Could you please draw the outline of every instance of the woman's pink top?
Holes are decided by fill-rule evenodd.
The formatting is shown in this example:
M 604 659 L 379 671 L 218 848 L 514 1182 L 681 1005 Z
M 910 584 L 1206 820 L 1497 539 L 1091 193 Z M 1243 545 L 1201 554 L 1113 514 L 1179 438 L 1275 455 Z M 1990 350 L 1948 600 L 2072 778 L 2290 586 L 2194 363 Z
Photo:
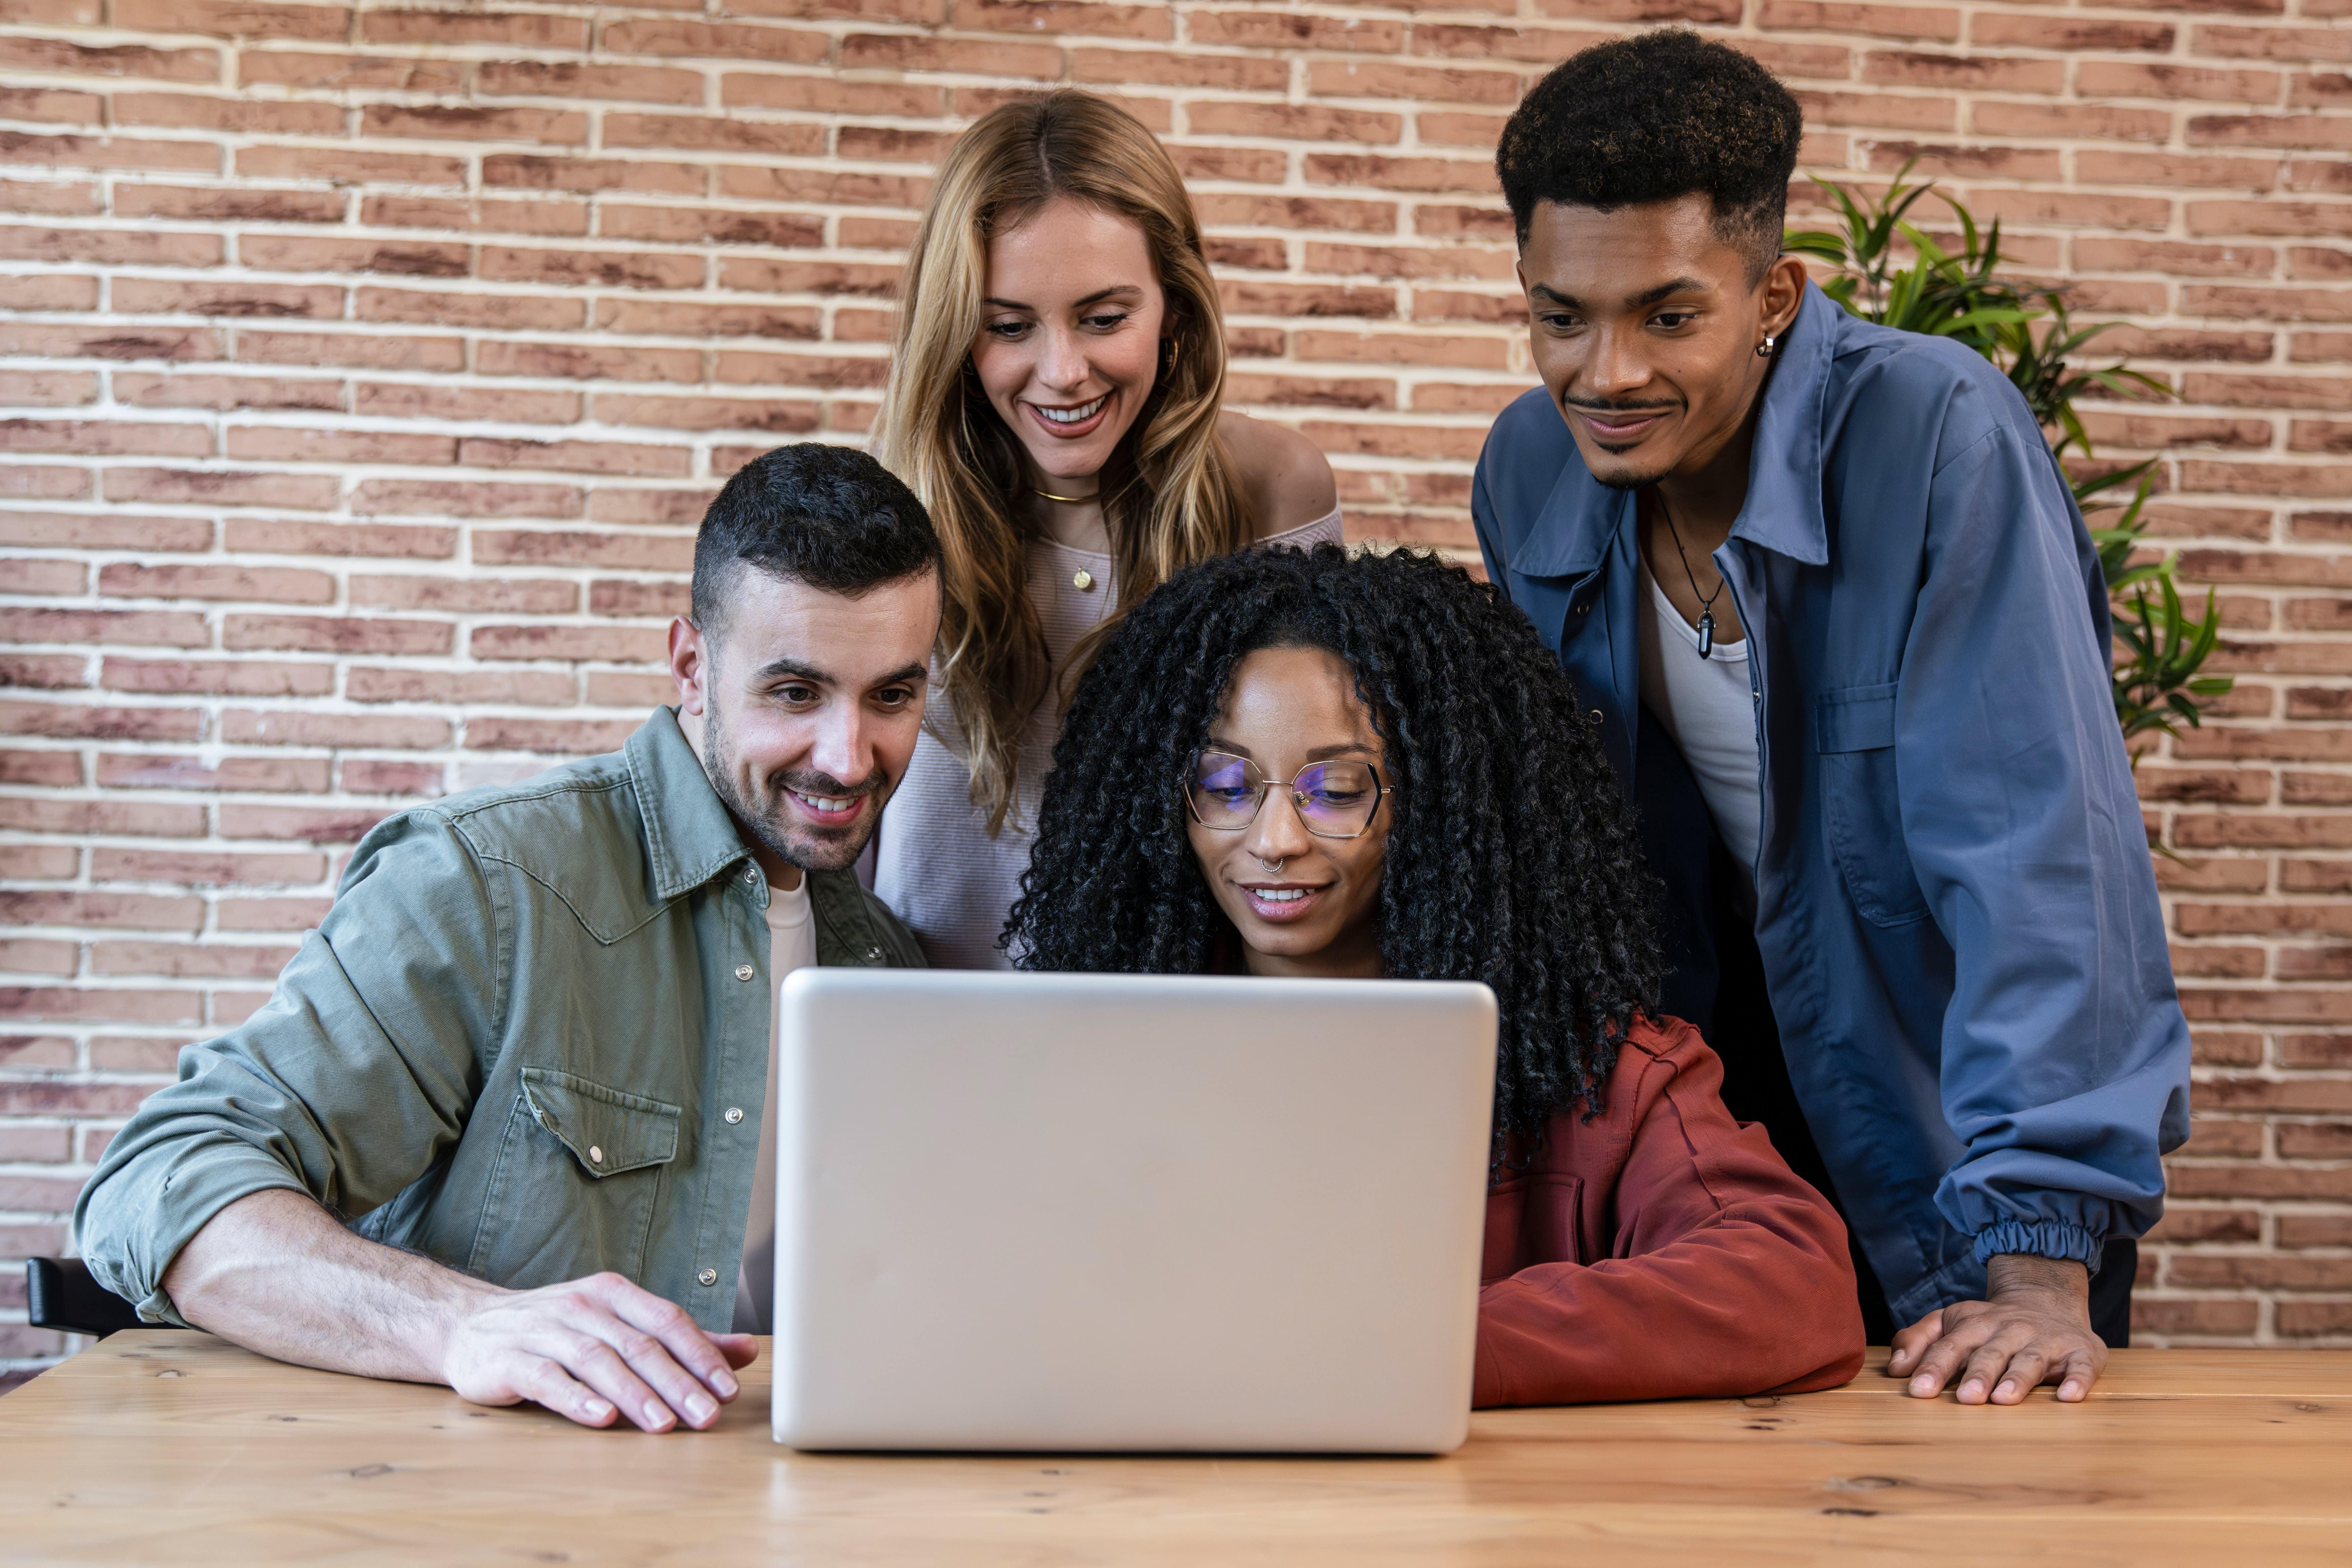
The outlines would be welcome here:
M 887 809 L 876 841 L 873 888 L 920 941 L 932 965 L 951 968 L 1008 968 L 1010 963 L 996 944 L 1027 863 L 1058 725 L 1059 696 L 1052 694 L 1032 713 L 1022 736 L 1013 811 L 997 837 L 987 834 L 985 815 L 969 803 L 969 775 L 952 712 L 936 689 L 907 775 Z M 1117 601 L 1111 556 L 1040 539 L 1030 545 L 1028 594 L 1037 608 L 1056 682 L 1076 643 L 1103 620 Z M 1324 517 L 1263 540 L 1261 545 L 1306 547 L 1343 539 L 1338 508 Z

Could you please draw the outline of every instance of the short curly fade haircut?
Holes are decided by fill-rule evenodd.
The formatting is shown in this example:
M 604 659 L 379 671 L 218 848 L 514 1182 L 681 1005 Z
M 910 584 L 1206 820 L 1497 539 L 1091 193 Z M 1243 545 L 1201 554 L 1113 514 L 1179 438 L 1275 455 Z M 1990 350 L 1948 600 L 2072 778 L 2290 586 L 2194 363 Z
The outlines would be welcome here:
M 1501 1007 L 1495 1133 L 1533 1135 L 1580 1100 L 1592 1109 L 1635 1015 L 1654 1011 L 1661 976 L 1651 879 L 1640 857 L 1629 807 L 1564 671 L 1507 597 L 1429 553 L 1353 556 L 1329 544 L 1234 553 L 1181 571 L 1133 609 L 1075 689 L 1046 781 L 1037 838 L 1003 940 L 1024 969 L 1193 974 L 1234 967 L 1241 939 L 1217 904 L 1189 845 L 1181 779 L 1207 739 L 1239 662 L 1260 647 L 1318 647 L 1342 658 L 1384 743 L 1392 808 L 1380 897 L 1381 950 L 1391 976 L 1485 982 Z
M 1780 253 L 1789 184 L 1794 171 L 1801 132 L 1801 110 L 1787 89 L 1749 57 L 1684 29 L 1668 27 L 1582 50 L 1552 70 L 1532 89 L 1507 121 L 1499 140 L 1496 167 L 1522 245 L 1537 205 L 1544 202 L 1611 209 L 1704 193 L 1711 199 L 1717 237 L 1748 254 L 1751 285 Z

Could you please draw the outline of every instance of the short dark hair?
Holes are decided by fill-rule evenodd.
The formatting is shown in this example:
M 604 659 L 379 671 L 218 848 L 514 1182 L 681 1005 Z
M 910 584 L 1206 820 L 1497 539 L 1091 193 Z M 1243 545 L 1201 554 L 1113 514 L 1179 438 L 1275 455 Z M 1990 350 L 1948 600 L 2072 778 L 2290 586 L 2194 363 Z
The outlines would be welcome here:
M 1550 71 L 1529 91 L 1503 130 L 1496 154 L 1497 174 L 1522 245 L 1538 202 L 1611 209 L 1704 193 L 1711 198 L 1717 237 L 1748 253 L 1752 284 L 1780 252 L 1788 186 L 1796 166 L 1802 112 L 1787 89 L 1749 57 L 1684 29 L 1669 27 L 1585 49 Z
M 776 447 L 733 474 L 709 507 L 697 536 L 691 593 L 692 618 L 708 632 L 725 622 L 723 602 L 745 564 L 825 591 L 855 597 L 886 584 L 941 569 L 941 548 L 923 505 L 909 489 L 872 457 L 851 447 L 809 443 Z

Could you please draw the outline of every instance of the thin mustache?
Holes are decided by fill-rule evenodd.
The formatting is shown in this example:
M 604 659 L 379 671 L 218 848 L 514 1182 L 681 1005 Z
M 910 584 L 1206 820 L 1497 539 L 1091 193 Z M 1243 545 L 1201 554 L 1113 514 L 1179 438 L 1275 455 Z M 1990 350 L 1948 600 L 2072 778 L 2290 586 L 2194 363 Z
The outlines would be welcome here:
M 1573 399 L 1564 399 L 1565 405 L 1590 412 L 1623 414 L 1668 411 L 1675 405 L 1625 405 L 1589 402 Z
M 782 787 L 804 795 L 824 798 L 854 798 L 878 793 L 884 781 L 877 775 L 856 786 L 844 785 L 826 775 L 783 775 L 774 781 Z

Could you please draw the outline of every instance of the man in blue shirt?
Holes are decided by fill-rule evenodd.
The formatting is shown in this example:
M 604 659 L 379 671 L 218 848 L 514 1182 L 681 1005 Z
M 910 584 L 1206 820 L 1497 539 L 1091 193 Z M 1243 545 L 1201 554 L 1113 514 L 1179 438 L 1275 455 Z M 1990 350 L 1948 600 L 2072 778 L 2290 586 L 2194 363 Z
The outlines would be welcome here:
M 1664 1006 L 1701 1025 L 1727 1058 L 1727 1098 L 1841 1205 L 1855 1237 L 1865 1300 L 1914 1394 L 2014 1405 L 2044 1382 L 2079 1401 L 2126 1331 L 2136 1240 L 2161 1214 L 2163 1154 L 2187 1136 L 2189 1051 L 2137 805 L 2108 689 L 2108 603 L 2085 526 L 2024 402 L 1997 369 L 1949 341 L 1876 328 L 1846 315 L 1779 246 L 1801 115 L 1785 89 L 1741 54 L 1664 30 L 1586 50 L 1538 83 L 1506 126 L 1496 163 L 1517 223 L 1535 365 L 1543 382 L 1498 418 L 1479 463 L 1472 506 L 1487 569 L 1558 650 L 1638 809 L 1674 964 Z

